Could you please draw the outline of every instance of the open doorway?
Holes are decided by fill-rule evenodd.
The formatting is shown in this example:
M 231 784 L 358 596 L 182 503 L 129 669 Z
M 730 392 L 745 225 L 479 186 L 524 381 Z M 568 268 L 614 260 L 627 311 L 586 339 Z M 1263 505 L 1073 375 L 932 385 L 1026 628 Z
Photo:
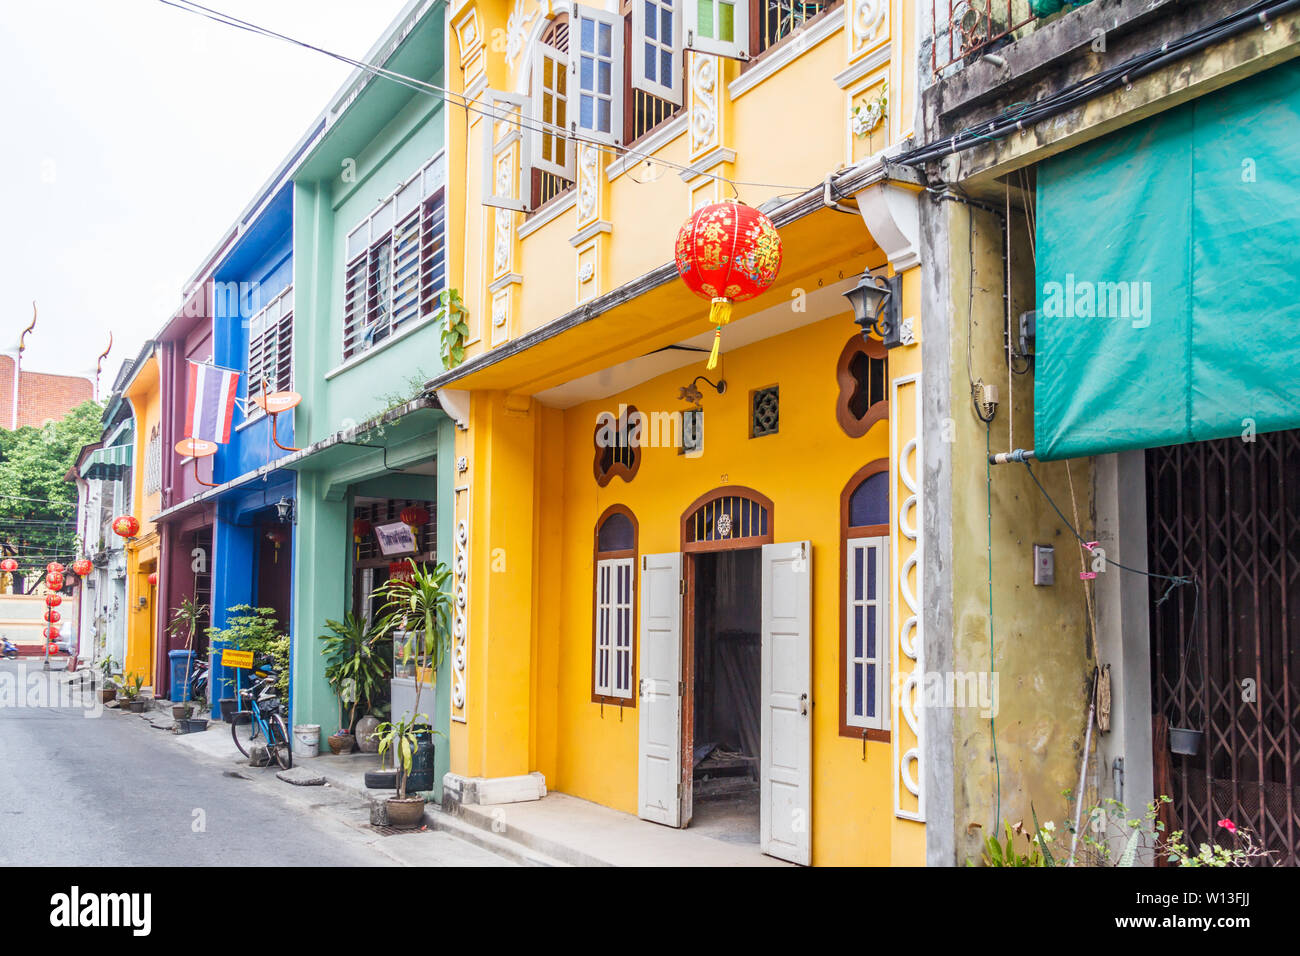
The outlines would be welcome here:
M 761 702 L 761 548 L 704 552 L 692 555 L 693 595 L 688 660 L 690 691 L 686 732 L 691 770 L 691 827 L 731 843 L 760 844 Z

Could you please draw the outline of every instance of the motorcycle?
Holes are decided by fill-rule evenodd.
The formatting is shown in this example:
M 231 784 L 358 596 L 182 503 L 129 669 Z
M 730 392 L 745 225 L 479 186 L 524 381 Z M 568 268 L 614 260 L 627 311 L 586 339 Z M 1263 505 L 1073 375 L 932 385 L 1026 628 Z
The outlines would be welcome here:
M 0 636 L 0 651 L 5 659 L 15 659 L 19 656 L 17 646 L 7 638 Z

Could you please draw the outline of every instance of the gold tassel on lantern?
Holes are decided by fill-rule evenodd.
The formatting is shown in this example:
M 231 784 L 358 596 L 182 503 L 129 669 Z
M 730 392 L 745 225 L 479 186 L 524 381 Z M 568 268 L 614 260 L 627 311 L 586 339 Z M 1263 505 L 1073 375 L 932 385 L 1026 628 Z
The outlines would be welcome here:
M 714 369 L 718 363 L 722 327 L 731 320 L 733 301 L 723 297 L 715 297 L 711 299 L 710 322 L 715 323 L 715 334 L 707 366 L 708 371 Z

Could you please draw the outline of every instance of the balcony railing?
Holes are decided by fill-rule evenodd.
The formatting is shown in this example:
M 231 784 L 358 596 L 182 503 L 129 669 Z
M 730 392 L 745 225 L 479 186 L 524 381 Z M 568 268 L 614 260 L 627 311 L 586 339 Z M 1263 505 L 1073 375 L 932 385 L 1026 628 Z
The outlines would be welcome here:
M 1002 40 L 1036 19 L 1028 0 L 931 0 L 932 20 L 934 27 L 930 66 L 935 74 L 940 74 L 955 64 L 967 62 L 992 50 Z

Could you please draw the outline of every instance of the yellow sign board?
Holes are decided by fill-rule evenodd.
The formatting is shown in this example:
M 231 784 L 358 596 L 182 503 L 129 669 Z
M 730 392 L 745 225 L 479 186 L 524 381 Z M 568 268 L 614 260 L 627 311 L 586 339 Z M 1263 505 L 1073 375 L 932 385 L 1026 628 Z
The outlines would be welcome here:
M 229 649 L 223 649 L 222 654 L 222 663 L 225 667 L 237 669 L 250 669 L 253 665 L 253 651 L 241 651 Z

